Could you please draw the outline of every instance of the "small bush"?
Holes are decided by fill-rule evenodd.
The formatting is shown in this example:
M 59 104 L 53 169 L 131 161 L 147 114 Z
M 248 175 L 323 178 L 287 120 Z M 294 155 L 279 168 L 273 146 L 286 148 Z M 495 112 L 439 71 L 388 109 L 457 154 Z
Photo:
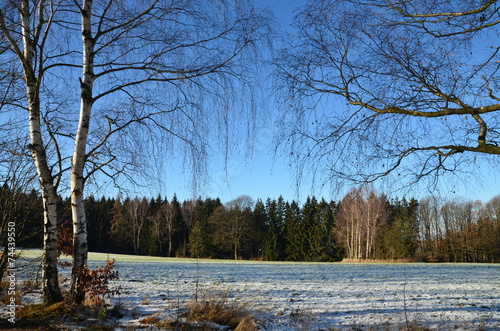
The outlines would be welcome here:
M 101 311 L 108 306 L 105 301 L 106 297 L 119 294 L 121 289 L 119 287 L 113 289 L 109 287 L 109 281 L 118 279 L 118 271 L 113 271 L 115 260 L 107 260 L 104 268 L 97 266 L 96 269 L 90 269 L 85 266 L 82 270 L 78 271 L 80 273 L 81 281 L 80 283 L 86 296 L 84 303 L 86 307 L 99 311 Z

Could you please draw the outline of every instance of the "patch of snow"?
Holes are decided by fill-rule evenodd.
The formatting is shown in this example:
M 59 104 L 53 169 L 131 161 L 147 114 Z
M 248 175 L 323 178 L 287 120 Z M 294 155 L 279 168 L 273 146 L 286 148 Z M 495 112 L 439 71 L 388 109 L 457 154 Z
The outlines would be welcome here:
M 180 308 L 195 296 L 197 279 L 199 291 L 216 290 L 230 291 L 231 300 L 244 305 L 256 318 L 261 330 L 293 330 L 298 327 L 310 330 L 317 330 L 332 327 L 344 329 L 389 325 L 403 325 L 407 322 L 414 322 L 433 329 L 500 329 L 500 265 L 458 264 L 350 264 L 328 263 L 270 263 L 215 261 L 192 262 L 170 260 L 161 262 L 136 262 L 118 261 L 116 265 L 120 273 L 120 281 L 116 282 L 123 287 L 125 294 L 114 301 L 125 307 L 131 307 L 132 314 L 119 321 L 126 325 L 134 325 L 140 318 L 133 317 L 162 311 L 173 320 Z
M 200 297 L 205 292 L 228 291 L 231 302 L 241 306 L 254 316 L 261 330 L 322 330 L 330 328 L 341 329 L 400 326 L 413 322 L 428 328 L 441 330 L 500 329 L 500 264 L 363 264 L 263 262 L 178 259 L 121 256 L 117 255 L 91 254 L 89 258 L 89 267 L 102 266 L 106 258 L 116 259 L 115 265 L 121 279 L 112 282 L 112 286 L 122 286 L 122 294 L 112 299 L 112 305 L 119 306 L 124 316 L 115 322 L 126 327 L 140 325 L 141 320 L 154 314 L 161 319 L 178 320 L 196 294 Z M 24 302 L 36 301 L 40 294 L 36 292 L 23 297 Z M 69 268 L 62 268 L 62 278 L 69 277 Z

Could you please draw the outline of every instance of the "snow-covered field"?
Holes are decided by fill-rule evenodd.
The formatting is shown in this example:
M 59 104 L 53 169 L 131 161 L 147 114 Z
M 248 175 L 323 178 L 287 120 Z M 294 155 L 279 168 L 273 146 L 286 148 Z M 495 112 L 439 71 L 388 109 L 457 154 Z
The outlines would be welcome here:
M 199 293 L 227 291 L 231 300 L 242 305 L 254 315 L 261 330 L 322 330 L 330 328 L 339 329 L 400 326 L 409 321 L 434 329 L 445 330 L 500 329 L 500 265 L 470 264 L 355 264 L 333 263 L 280 263 L 237 261 L 223 261 L 130 257 L 113 255 L 121 279 L 112 285 L 121 285 L 124 293 L 113 299 L 113 304 L 120 304 L 128 313 L 118 322 L 124 325 L 137 325 L 144 317 L 160 312 L 162 317 L 175 319 L 178 313 L 195 294 L 198 285 Z M 90 256 L 89 266 L 102 265 L 103 255 L 95 254 Z

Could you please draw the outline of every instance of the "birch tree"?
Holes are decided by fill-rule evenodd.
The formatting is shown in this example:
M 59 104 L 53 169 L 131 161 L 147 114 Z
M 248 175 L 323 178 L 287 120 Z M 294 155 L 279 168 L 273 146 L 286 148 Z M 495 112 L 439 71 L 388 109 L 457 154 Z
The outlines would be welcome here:
M 57 191 L 61 177 L 62 167 L 58 146 L 53 137 L 50 127 L 44 127 L 44 121 L 48 117 L 42 110 L 41 98 L 44 94 L 43 83 L 46 75 L 59 65 L 56 63 L 68 53 L 63 44 L 60 48 L 51 48 L 46 46 L 54 36 L 53 26 L 60 4 L 56 1 L 36 1 L 23 0 L 18 2 L 10 1 L 3 2 L 0 9 L 0 28 L 2 35 L 1 71 L 5 78 L 14 78 L 2 80 L 4 91 L 8 94 L 13 91 L 22 90 L 24 85 L 25 97 L 15 96 L 9 99 L 3 97 L 2 104 L 3 109 L 10 107 L 14 112 L 18 109 L 26 110 L 29 141 L 27 148 L 31 156 L 38 178 L 43 204 L 44 226 L 44 246 L 42 266 L 43 299 L 45 303 L 49 304 L 60 301 L 62 297 L 58 282 L 57 259 Z M 50 141 L 57 157 L 53 158 L 47 151 Z M 20 117 L 14 114 L 10 116 Z M 48 135 L 43 133 L 48 131 Z
M 377 195 L 373 188 L 364 185 L 363 187 L 351 189 L 343 199 L 339 205 L 337 231 L 339 238 L 344 244 L 348 259 L 373 259 L 376 246 L 379 229 L 387 222 L 388 213 L 386 203 L 386 199 L 384 195 Z
M 71 191 L 74 239 L 74 252 L 73 273 L 70 297 L 78 303 L 83 298 L 79 290 L 77 270 L 86 264 L 87 242 L 84 196 L 85 181 L 98 171 L 102 171 L 116 181 L 116 175 L 138 168 L 137 155 L 128 160 L 120 160 L 121 167 L 117 172 L 117 151 L 126 151 L 123 147 L 115 149 L 110 147 L 123 142 L 125 130 L 145 128 L 156 148 L 164 147 L 173 153 L 176 142 L 165 145 L 157 138 L 160 133 L 166 140 L 175 142 L 174 138 L 186 145 L 196 172 L 203 172 L 207 148 L 208 128 L 213 129 L 213 123 L 223 123 L 223 134 L 227 134 L 227 125 L 237 118 L 233 110 L 241 109 L 226 97 L 231 89 L 230 82 L 240 75 L 236 69 L 244 52 L 262 36 L 265 21 L 245 3 L 226 1 L 215 4 L 206 1 L 160 0 L 138 3 L 123 1 L 94 2 L 90 0 L 84 0 L 81 5 L 77 5 L 81 21 L 82 51 L 82 73 L 80 81 L 80 112 L 71 165 Z M 129 135 L 127 139 L 138 139 L 136 130 L 134 136 Z M 102 130 L 90 131 L 91 124 Z M 238 86 L 244 90 L 246 85 L 238 82 Z
M 134 254 L 138 255 L 140 252 L 140 244 L 141 234 L 144 227 L 146 221 L 149 215 L 149 205 L 148 201 L 144 198 L 140 199 L 137 197 L 133 199 L 127 199 L 124 204 L 124 207 L 131 225 L 133 240 Z
M 420 183 L 433 186 L 446 175 L 454 177 L 467 172 L 481 177 L 479 166 L 483 161 L 495 165 L 500 152 L 498 78 L 498 53 L 499 1 L 374 1 L 354 0 L 350 1 L 318 0 L 309 2 L 296 17 L 297 37 L 290 42 L 276 61 L 280 86 L 282 86 L 284 111 L 280 141 L 284 150 L 293 160 L 299 175 L 307 171 L 316 175 L 316 180 L 344 184 L 348 182 L 364 183 L 384 178 L 401 188 L 410 184 Z
M 166 256 L 170 257 L 174 256 L 174 235 L 179 231 L 183 229 L 179 225 L 181 216 L 181 209 L 179 204 L 175 195 L 171 203 L 166 200 L 162 202 L 155 214 L 150 217 L 155 235 L 157 237 L 160 256 L 163 254 L 163 246 L 166 236 L 167 240 Z
M 388 218 L 388 213 L 387 200 L 384 194 L 377 195 L 375 191 L 372 189 L 366 192 L 367 196 L 365 197 L 366 213 L 366 245 L 365 258 L 373 258 L 375 254 L 377 239 L 378 238 L 380 229 L 386 225 Z
M 361 208 L 362 202 L 358 191 L 353 189 L 343 198 L 339 205 L 337 228 L 337 235 L 340 242 L 342 242 L 346 252 L 346 257 L 349 259 L 361 259 L 361 253 Z
M 161 203 L 154 215 L 151 216 L 150 219 L 152 223 L 152 231 L 157 240 L 158 246 L 159 256 L 162 256 L 163 252 L 163 247 L 164 237 L 166 232 L 168 228 L 165 224 L 170 218 L 170 208 L 168 201 L 166 201 Z
M 72 210 L 74 257 L 69 300 L 78 302 L 84 299 L 77 272 L 86 266 L 87 258 L 87 223 L 84 206 L 85 190 L 89 183 L 101 186 L 107 183 L 115 186 L 141 184 L 155 178 L 146 167 L 154 161 L 167 162 L 167 155 L 182 160 L 187 171 L 194 173 L 193 186 L 196 191 L 201 180 L 195 180 L 206 175 L 206 162 L 212 140 L 217 140 L 225 155 L 231 151 L 231 129 L 239 126 L 244 118 L 255 118 L 254 91 L 255 83 L 248 74 L 258 56 L 256 44 L 269 33 L 268 19 L 255 11 L 249 2 L 228 0 L 219 2 L 179 0 L 161 0 L 138 2 L 85 0 L 68 2 L 24 0 L 20 2 L 6 2 L 2 5 L 0 19 L 2 35 L 2 71 L 15 78 L 22 77 L 26 96 L 24 104 L 17 101 L 11 104 L 28 110 L 30 139 L 29 150 L 36 166 L 44 200 L 46 238 L 44 273 L 47 303 L 61 299 L 57 283 L 56 255 L 55 250 L 57 213 L 55 206 L 58 185 L 63 180 L 70 180 L 63 187 L 69 190 Z M 9 91 L 17 91 L 14 86 L 1 81 Z M 249 125 L 249 133 L 256 127 Z

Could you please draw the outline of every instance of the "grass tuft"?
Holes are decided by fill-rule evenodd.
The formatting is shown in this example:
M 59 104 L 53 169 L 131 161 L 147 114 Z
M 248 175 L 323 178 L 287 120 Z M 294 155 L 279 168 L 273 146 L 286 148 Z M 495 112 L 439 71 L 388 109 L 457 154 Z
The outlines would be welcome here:
M 63 302 L 60 302 L 47 306 L 43 304 L 35 304 L 27 305 L 21 308 L 18 313 L 16 317 L 38 320 L 56 320 L 61 319 L 68 316 L 74 316 L 76 312 L 76 307 L 73 305 L 69 305 Z
M 70 315 L 72 320 L 80 321 L 85 318 L 80 313 L 75 305 L 69 305 L 63 302 L 59 302 L 48 306 L 41 304 L 31 304 L 23 306 L 16 312 L 16 319 L 18 319 L 15 325 L 24 326 L 49 326 L 54 323 L 58 323 L 67 321 Z
M 141 324 L 152 325 L 156 325 L 161 322 L 161 320 L 158 315 L 160 314 L 156 313 L 155 314 L 148 316 L 144 318 L 139 321 Z
M 252 317 L 240 306 L 230 301 L 228 298 L 229 291 L 207 291 L 200 296 L 197 301 L 194 300 L 188 305 L 187 320 L 190 321 L 216 323 L 216 324 L 226 326 L 234 330 L 243 331 L 252 331 L 257 329 Z

